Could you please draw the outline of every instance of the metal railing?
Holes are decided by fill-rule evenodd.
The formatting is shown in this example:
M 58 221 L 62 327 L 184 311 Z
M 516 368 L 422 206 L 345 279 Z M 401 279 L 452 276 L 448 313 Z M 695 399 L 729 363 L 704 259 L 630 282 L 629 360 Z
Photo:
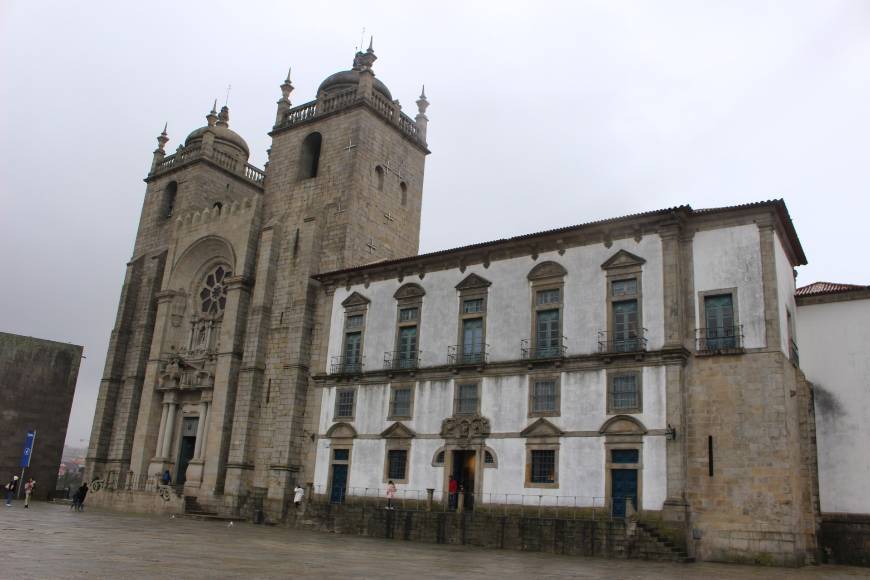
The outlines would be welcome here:
M 405 351 L 388 351 L 384 353 L 384 370 L 411 370 L 419 368 L 422 354 L 421 350 L 407 350 Z
M 315 484 L 305 498 L 308 503 L 319 505 L 326 504 L 356 506 L 368 506 L 378 509 L 390 507 L 406 511 L 458 512 L 469 511 L 502 515 L 512 515 L 545 519 L 599 519 L 606 520 L 625 517 L 629 501 L 634 508 L 635 497 L 604 497 L 511 493 L 476 493 L 460 492 L 453 494 L 439 490 L 433 490 L 430 499 L 429 490 L 407 489 L 397 489 L 393 498 L 387 498 L 385 487 L 329 487 Z
M 359 357 L 333 356 L 331 364 L 331 374 L 357 374 L 363 372 L 364 364 L 364 357 Z
M 551 339 L 543 341 L 539 341 L 532 344 L 532 339 L 521 339 L 521 359 L 527 360 L 565 358 L 567 350 L 567 337 L 560 335 L 556 340 Z
M 482 343 L 468 345 L 464 344 L 448 346 L 447 357 L 447 362 L 450 366 L 473 365 L 480 365 L 488 363 L 489 345 Z
M 715 353 L 739 351 L 743 350 L 743 337 L 742 324 L 732 326 L 696 329 L 696 345 L 697 351 L 704 353 Z
M 618 332 L 598 331 L 598 341 L 599 353 L 624 353 L 641 352 L 646 351 L 647 347 L 646 328 L 642 328 L 634 330 Z

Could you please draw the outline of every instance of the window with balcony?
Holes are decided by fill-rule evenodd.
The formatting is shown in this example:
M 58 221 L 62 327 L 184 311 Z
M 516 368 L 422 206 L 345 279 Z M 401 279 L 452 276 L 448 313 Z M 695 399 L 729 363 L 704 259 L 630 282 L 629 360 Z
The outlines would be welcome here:
M 385 368 L 389 370 L 403 370 L 416 369 L 419 365 L 420 358 L 419 341 L 419 327 L 421 320 L 421 314 L 422 302 L 425 291 L 417 284 L 409 283 L 402 286 L 394 295 L 397 301 L 396 335 L 394 351 L 385 353 Z
M 459 328 L 458 344 L 448 348 L 448 363 L 457 365 L 468 364 L 481 365 L 487 363 L 486 326 L 487 300 L 488 288 L 491 283 L 473 272 L 455 287 L 459 292 L 458 330 Z
M 350 373 L 358 373 L 363 371 L 363 353 L 366 313 L 370 301 L 359 293 L 354 292 L 341 303 L 345 310 L 344 325 L 342 337 L 341 354 L 332 358 L 332 370 L 333 374 Z
M 554 262 L 543 262 L 534 267 L 528 276 L 531 283 L 532 295 L 532 321 L 531 338 L 522 342 L 523 358 L 551 358 L 565 356 L 565 342 L 562 332 L 562 321 L 564 278 L 567 272 L 562 266 Z
M 732 354 L 743 349 L 742 328 L 737 319 L 737 288 L 724 289 L 699 292 L 699 312 L 701 323 L 697 331 L 697 351 L 702 354 Z
M 646 260 L 621 249 L 601 266 L 606 273 L 607 319 L 607 329 L 599 332 L 599 351 L 607 353 L 626 353 L 646 350 L 646 340 L 642 322 L 642 267 Z

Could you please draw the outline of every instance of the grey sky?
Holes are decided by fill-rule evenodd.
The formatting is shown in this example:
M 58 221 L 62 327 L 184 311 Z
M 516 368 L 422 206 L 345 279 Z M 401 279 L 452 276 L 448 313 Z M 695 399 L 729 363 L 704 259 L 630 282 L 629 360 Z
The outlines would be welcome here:
M 686 203 L 698 208 L 785 197 L 810 262 L 799 274 L 798 284 L 821 280 L 870 284 L 870 272 L 863 260 L 870 179 L 870 1 L 780 2 L 505 2 L 24 2 L 1 1 L 0 7 L 0 246 L 5 280 L 0 291 L 0 330 L 83 344 L 85 351 L 67 441 L 76 446 L 87 437 L 126 262 L 130 257 L 155 138 L 168 120 L 171 151 L 199 125 L 216 97 L 223 101 L 230 83 L 231 126 L 249 142 L 253 164 L 263 167 L 281 81 L 292 64 L 295 105 L 311 100 L 322 78 L 350 66 L 362 27 L 375 35 L 376 72 L 412 117 L 422 82 L 431 102 L 421 252 Z

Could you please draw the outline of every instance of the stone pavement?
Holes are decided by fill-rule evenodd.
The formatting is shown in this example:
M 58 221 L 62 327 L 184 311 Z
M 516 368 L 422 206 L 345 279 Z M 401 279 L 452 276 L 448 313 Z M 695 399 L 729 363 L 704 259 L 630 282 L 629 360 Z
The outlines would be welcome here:
M 237 523 L 229 528 L 226 523 L 89 510 L 78 514 L 61 505 L 38 503 L 26 511 L 20 501 L 12 508 L 0 507 L 0 579 L 89 578 L 369 578 L 376 579 L 395 578 L 530 579 L 569 578 L 592 579 L 641 579 L 701 578 L 705 580 L 752 579 L 795 580 L 829 578 L 870 578 L 870 569 L 825 566 L 796 569 L 768 568 L 705 563 L 684 565 L 670 563 L 597 559 L 374 539 Z

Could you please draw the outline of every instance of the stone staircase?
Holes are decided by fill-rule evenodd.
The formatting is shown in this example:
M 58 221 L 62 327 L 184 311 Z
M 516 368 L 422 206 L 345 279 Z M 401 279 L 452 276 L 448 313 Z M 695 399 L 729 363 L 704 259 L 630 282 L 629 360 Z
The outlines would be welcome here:
M 689 556 L 685 549 L 677 545 L 651 525 L 637 522 L 636 541 L 633 547 L 634 557 L 639 557 L 643 559 L 689 563 L 695 562 L 695 558 Z
M 239 520 L 242 518 L 232 518 L 219 515 L 217 512 L 207 510 L 199 503 L 196 497 L 188 496 L 184 496 L 184 508 L 182 516 L 187 518 L 201 520 L 209 520 L 226 521 Z

